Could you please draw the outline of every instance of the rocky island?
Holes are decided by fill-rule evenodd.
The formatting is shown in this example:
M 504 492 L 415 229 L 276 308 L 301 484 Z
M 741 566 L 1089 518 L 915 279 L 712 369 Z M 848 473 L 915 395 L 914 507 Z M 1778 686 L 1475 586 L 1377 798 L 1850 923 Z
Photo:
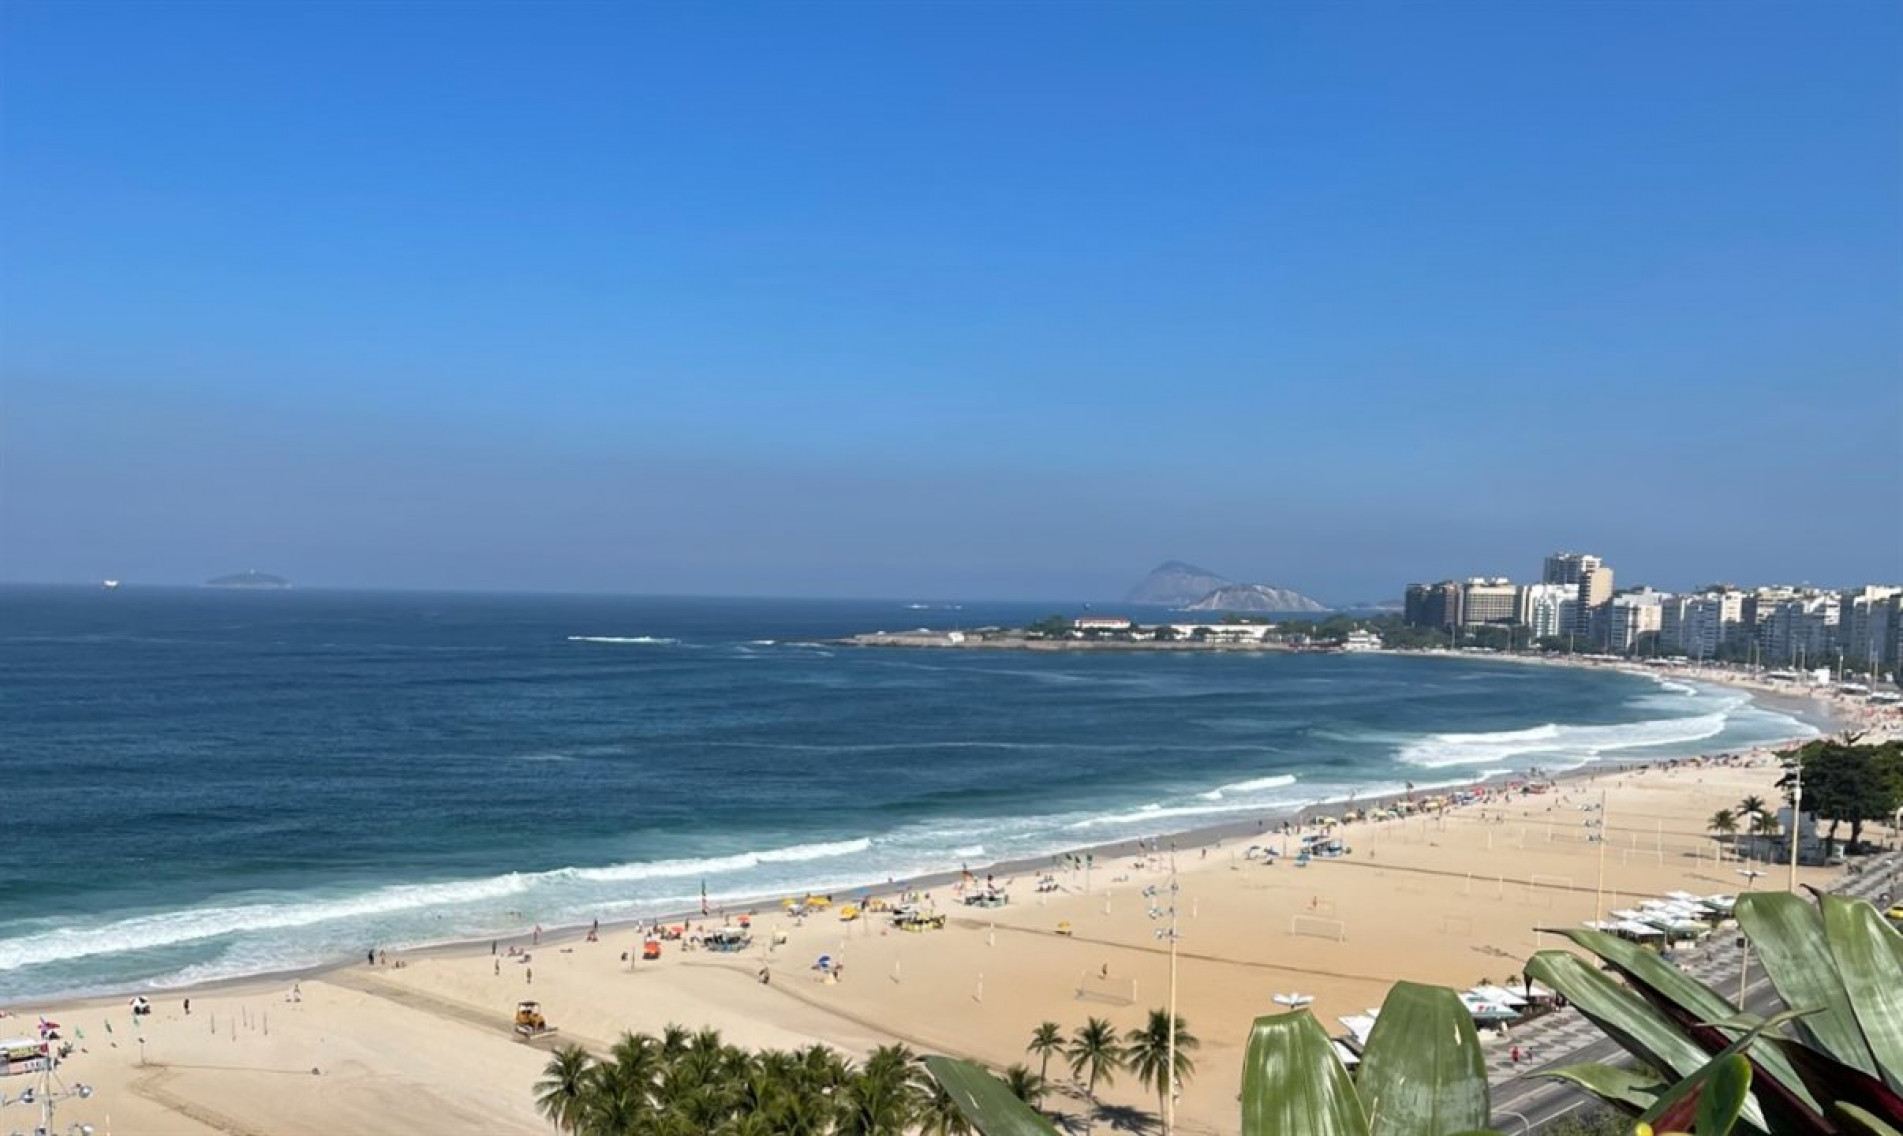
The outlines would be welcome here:
M 1125 603 L 1168 607 L 1191 611 L 1265 613 L 1312 613 L 1330 610 L 1326 605 L 1295 590 L 1272 584 L 1236 582 L 1185 562 L 1172 560 L 1160 565 L 1126 594 Z

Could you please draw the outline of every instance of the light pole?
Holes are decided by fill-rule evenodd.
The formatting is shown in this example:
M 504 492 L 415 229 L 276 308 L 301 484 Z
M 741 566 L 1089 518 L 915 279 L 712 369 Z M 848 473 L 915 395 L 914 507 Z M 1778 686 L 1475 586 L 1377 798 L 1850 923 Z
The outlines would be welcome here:
M 1148 913 L 1153 920 L 1168 919 L 1168 927 L 1158 927 L 1155 933 L 1157 938 L 1167 940 L 1169 951 L 1165 1084 L 1163 1107 L 1163 1136 L 1172 1136 L 1174 1129 L 1174 1113 L 1176 1090 L 1176 1075 L 1175 1071 L 1178 973 L 1177 944 L 1179 937 L 1177 902 L 1179 891 L 1175 846 L 1172 841 L 1167 889 L 1168 906 L 1160 908 L 1152 905 Z M 1145 896 L 1154 899 L 1158 897 L 1158 889 L 1153 885 L 1143 891 Z
M 1749 939 L 1741 934 L 1739 940 L 1741 947 L 1739 988 L 1737 1007 L 1742 1013 L 1744 1007 L 1746 988 L 1746 976 L 1748 972 L 1750 944 Z M 1747 879 L 1746 889 L 1747 893 L 1757 877 L 1765 874 L 1754 869 L 1740 869 L 1739 873 Z
M 1795 763 L 1792 818 L 1790 837 L 1791 846 L 1790 863 L 1789 889 L 1794 895 L 1798 887 L 1797 879 L 1799 836 L 1801 823 L 1802 783 L 1802 758 L 1800 754 Z

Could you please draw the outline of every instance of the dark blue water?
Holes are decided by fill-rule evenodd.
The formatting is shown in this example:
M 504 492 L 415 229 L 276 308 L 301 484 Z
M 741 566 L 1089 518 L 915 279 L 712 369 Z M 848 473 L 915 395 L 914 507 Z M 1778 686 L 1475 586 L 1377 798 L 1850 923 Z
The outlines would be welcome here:
M 365 949 L 690 907 L 703 881 L 717 900 L 854 884 L 1228 820 L 1355 792 L 1470 780 L 1486 772 L 1706 751 L 1803 731 L 1736 694 L 1615 675 L 1482 662 L 1367 656 L 850 650 L 810 644 L 862 630 L 1025 622 L 1049 613 L 1049 605 L 909 610 L 903 603 L 0 588 L 0 760 L 10 852 L 0 863 L 0 1002 L 63 992 L 194 981 L 350 957 Z

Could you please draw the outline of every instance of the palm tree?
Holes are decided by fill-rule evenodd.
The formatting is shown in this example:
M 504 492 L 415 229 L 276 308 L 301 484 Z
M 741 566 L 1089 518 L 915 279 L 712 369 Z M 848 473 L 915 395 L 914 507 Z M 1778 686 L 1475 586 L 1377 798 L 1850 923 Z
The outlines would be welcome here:
M 670 1023 L 664 1027 L 661 1041 L 661 1045 L 664 1056 L 670 1060 L 676 1058 L 686 1051 L 689 1042 L 693 1035 L 687 1028 L 677 1023 Z
M 1171 1089 L 1170 1017 L 1166 1010 L 1153 1009 L 1143 1027 L 1130 1030 L 1126 1036 L 1125 1061 L 1142 1084 L 1153 1089 L 1158 1095 L 1160 1117 L 1166 1111 L 1165 1096 Z M 1194 1062 L 1188 1053 L 1200 1047 L 1199 1039 L 1189 1032 L 1182 1017 L 1175 1018 L 1173 1065 L 1175 1086 L 1186 1083 L 1194 1074 Z
M 1728 837 L 1734 835 L 1738 830 L 1738 819 L 1731 809 L 1720 809 L 1712 815 L 1708 822 L 1708 830 L 1720 836 Z
M 1766 812 L 1766 802 L 1760 795 L 1752 794 L 1747 796 L 1739 803 L 1737 811 L 1744 815 L 1762 814 Z
M 972 1126 L 944 1086 L 928 1076 L 929 1086 L 917 1111 L 917 1124 L 921 1136 L 971 1136 Z
M 560 1131 L 574 1132 L 581 1122 L 586 1100 L 591 1091 L 595 1077 L 595 1063 L 591 1055 L 579 1045 L 568 1045 L 557 1049 L 543 1068 L 543 1079 L 535 1085 L 537 1110 Z
M 1095 1104 L 1095 1089 L 1099 1082 L 1108 1085 L 1113 1084 L 1115 1072 L 1123 1067 L 1124 1053 L 1114 1028 L 1107 1020 L 1092 1017 L 1076 1031 L 1066 1049 L 1066 1055 L 1073 1076 L 1085 1077 L 1087 1084 L 1087 1097 Z
M 1777 836 L 1781 830 L 1778 820 L 1769 814 L 1759 813 L 1753 817 L 1751 831 L 1753 835 L 1766 836 Z
M 1020 1064 L 1013 1064 L 1004 1071 L 1003 1081 L 1006 1087 L 1020 1100 L 1036 1108 L 1048 1091 L 1047 1083 L 1044 1077 L 1029 1070 L 1027 1066 Z
M 1065 1045 L 1061 1027 L 1057 1022 L 1045 1021 L 1036 1027 L 1026 1051 L 1040 1057 L 1041 1062 L 1038 1076 L 1040 1080 L 1048 1081 L 1048 1063 L 1052 1055 L 1064 1053 Z
M 841 1136 L 883 1136 L 905 1132 L 912 1124 L 920 1108 L 922 1092 L 916 1055 L 902 1044 L 882 1046 L 872 1052 L 859 1072 L 844 1088 L 838 1132 Z

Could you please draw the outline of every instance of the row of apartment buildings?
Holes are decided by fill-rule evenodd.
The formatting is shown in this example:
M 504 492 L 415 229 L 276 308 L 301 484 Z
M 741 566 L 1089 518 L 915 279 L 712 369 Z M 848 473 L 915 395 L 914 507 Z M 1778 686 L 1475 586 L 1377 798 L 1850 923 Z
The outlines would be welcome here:
M 1613 569 L 1596 555 L 1557 553 L 1545 559 L 1540 583 L 1520 584 L 1495 576 L 1408 586 L 1404 620 L 1412 626 L 1459 633 L 1464 629 L 1492 626 L 1526 630 L 1530 640 L 1563 639 L 1579 649 L 1591 648 L 1616 653 L 1680 653 L 1696 659 L 1755 657 L 1768 665 L 1823 663 L 1840 659 L 1869 670 L 1895 669 L 1903 658 L 1903 586 L 1867 586 L 1851 591 L 1786 586 L 1745 589 L 1719 584 L 1688 593 L 1663 593 L 1647 587 L 1615 590 Z

